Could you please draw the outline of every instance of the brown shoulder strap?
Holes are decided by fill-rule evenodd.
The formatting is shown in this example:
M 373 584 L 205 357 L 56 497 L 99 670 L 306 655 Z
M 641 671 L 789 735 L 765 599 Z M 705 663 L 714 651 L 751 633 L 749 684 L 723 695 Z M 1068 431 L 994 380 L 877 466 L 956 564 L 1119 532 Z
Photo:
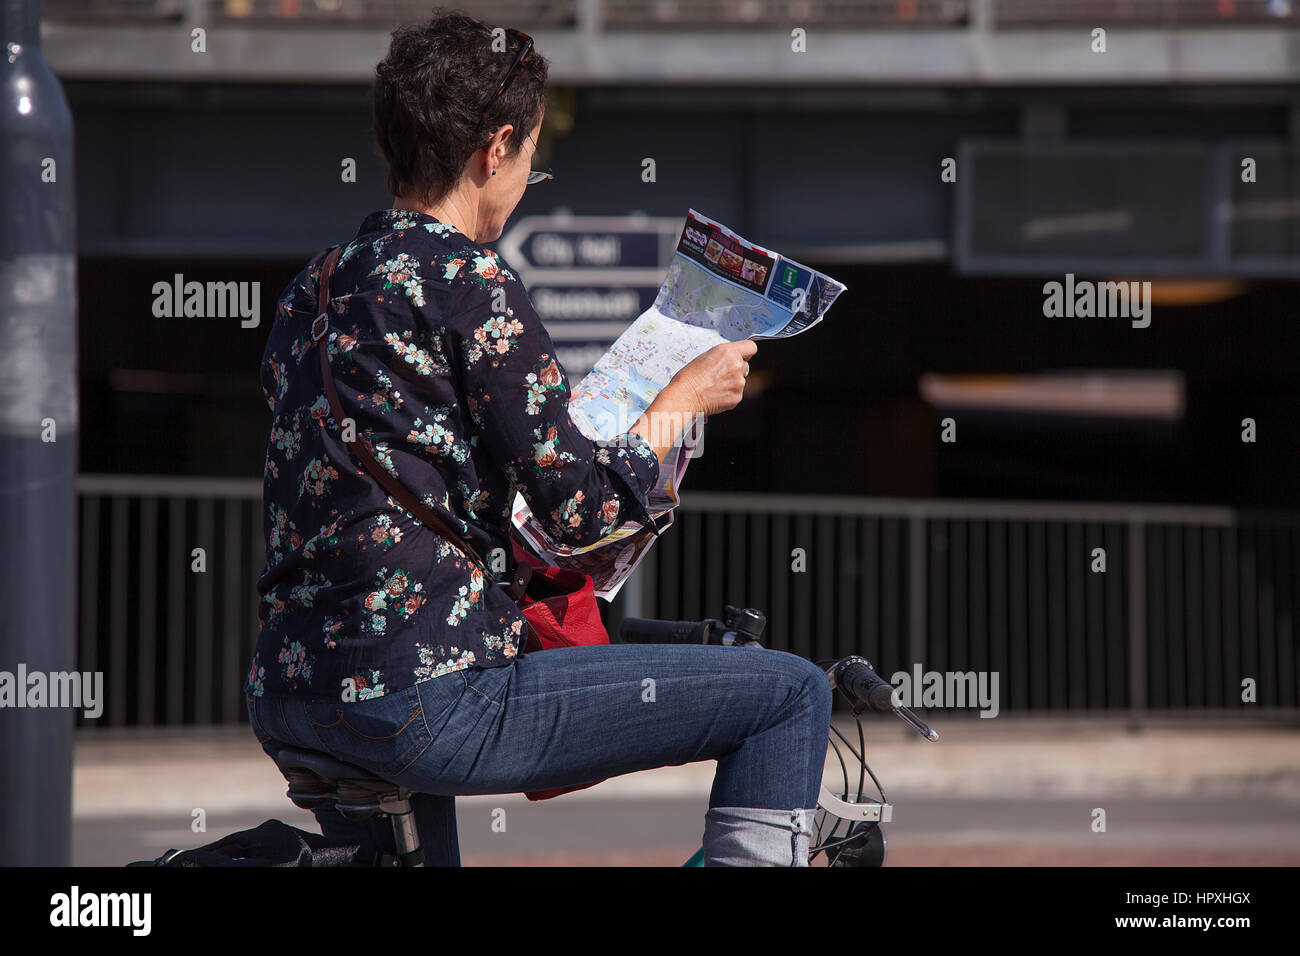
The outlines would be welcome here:
M 369 442 L 362 436 L 345 444 L 378 483 L 406 510 L 427 527 L 444 537 L 478 564 L 490 581 L 496 579 L 487 564 L 469 544 L 379 463 Z M 318 315 L 312 325 L 312 336 L 317 346 L 323 383 L 331 413 L 341 430 L 345 418 L 332 374 L 326 338 L 329 328 L 328 309 L 330 281 L 342 250 L 339 246 L 331 251 L 322 264 L 318 296 Z M 505 588 L 515 602 L 522 598 L 532 571 L 528 562 L 516 562 L 514 577 Z

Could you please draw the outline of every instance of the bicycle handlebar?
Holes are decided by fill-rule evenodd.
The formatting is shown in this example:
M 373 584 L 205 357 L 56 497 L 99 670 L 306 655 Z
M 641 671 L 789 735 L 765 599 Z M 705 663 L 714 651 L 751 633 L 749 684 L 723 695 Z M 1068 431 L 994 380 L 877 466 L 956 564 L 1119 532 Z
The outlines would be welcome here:
M 760 639 L 767 617 L 753 608 L 738 608 L 727 604 L 722 620 L 710 619 L 699 621 L 671 621 L 637 618 L 625 618 L 620 625 L 620 638 L 626 643 L 705 644 L 728 646 L 761 646 Z
M 713 622 L 709 620 L 701 621 L 671 621 L 636 618 L 625 618 L 620 625 L 619 634 L 624 643 L 649 644 L 706 644 L 710 643 Z
M 827 674 L 833 685 L 840 688 L 858 705 L 880 712 L 894 713 L 926 739 L 936 743 L 940 736 L 908 708 L 895 700 L 893 687 L 877 674 L 870 661 L 859 656 L 850 656 L 836 663 Z
M 649 644 L 762 646 L 759 639 L 766 621 L 764 614 L 751 608 L 737 608 L 729 605 L 725 607 L 724 620 L 678 621 L 626 617 L 620 624 L 619 635 L 624 643 Z M 895 714 L 929 741 L 938 741 L 938 735 L 913 712 L 895 701 L 894 688 L 879 675 L 867 659 L 854 655 L 838 661 L 826 674 L 832 685 L 841 689 L 854 705 L 856 715 L 862 709 Z
M 877 712 L 888 713 L 895 709 L 893 699 L 893 687 L 881 678 L 869 661 L 859 657 L 849 657 L 837 663 L 831 672 L 832 682 L 843 689 L 854 700 Z

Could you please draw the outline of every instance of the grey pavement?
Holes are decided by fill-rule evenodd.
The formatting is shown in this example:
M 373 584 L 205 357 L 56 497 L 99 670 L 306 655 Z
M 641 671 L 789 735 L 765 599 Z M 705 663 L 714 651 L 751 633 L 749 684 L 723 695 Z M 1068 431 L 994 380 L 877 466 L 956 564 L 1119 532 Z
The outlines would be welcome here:
M 1168 850 L 1171 863 L 1201 852 L 1210 861 L 1300 863 L 1300 732 L 1290 727 L 1212 723 L 1151 724 L 1134 734 L 1122 722 L 970 718 L 938 724 L 943 738 L 937 745 L 922 740 L 891 717 L 867 717 L 868 760 L 895 807 L 895 821 L 887 827 L 892 861 L 1013 864 L 1035 849 L 1059 851 L 1065 860 L 1162 862 L 1143 853 Z M 74 865 L 112 866 L 158 856 L 167 849 L 195 847 L 273 817 L 314 831 L 314 819 L 287 801 L 284 781 L 245 727 L 86 731 L 78 735 L 74 787 Z M 555 800 L 532 804 L 520 795 L 461 797 L 457 802 L 462 856 L 471 864 L 560 860 L 663 863 L 683 860 L 698 844 L 715 764 L 706 762 L 627 775 Z M 506 832 L 492 830 L 493 812 L 505 810 Z M 838 763 L 828 757 L 826 782 L 839 779 Z M 837 717 L 837 725 L 856 743 L 856 727 Z M 1104 810 L 1107 829 L 1099 833 L 1092 821 Z M 201 810 L 206 831 L 193 831 L 196 810 Z

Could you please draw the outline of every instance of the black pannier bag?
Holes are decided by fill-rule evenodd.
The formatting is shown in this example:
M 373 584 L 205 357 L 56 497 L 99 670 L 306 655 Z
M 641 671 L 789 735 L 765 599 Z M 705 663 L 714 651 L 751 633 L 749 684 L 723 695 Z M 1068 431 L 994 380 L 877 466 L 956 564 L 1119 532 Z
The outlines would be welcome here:
M 381 865 L 383 852 L 351 843 L 343 843 L 289 825 L 277 819 L 271 819 L 254 828 L 234 833 L 199 848 L 187 850 L 171 849 L 155 860 L 134 862 L 126 865 L 133 867 L 371 867 Z

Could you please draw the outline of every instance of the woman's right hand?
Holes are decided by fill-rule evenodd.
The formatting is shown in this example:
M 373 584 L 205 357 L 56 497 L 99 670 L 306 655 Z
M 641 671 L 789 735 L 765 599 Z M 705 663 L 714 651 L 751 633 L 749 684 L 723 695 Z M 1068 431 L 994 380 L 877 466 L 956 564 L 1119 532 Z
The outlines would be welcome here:
M 662 465 L 683 430 L 697 416 L 714 414 L 734 408 L 742 399 L 749 358 L 758 350 L 756 344 L 748 339 L 718 344 L 698 356 L 676 373 L 629 431 L 637 432 L 650 444 Z
M 690 407 L 698 414 L 709 415 L 732 409 L 741 401 L 749 368 L 748 361 L 756 352 L 758 346 L 752 340 L 744 339 L 738 341 L 721 343 L 702 353 L 678 371 L 671 381 L 669 387 L 682 393 Z

